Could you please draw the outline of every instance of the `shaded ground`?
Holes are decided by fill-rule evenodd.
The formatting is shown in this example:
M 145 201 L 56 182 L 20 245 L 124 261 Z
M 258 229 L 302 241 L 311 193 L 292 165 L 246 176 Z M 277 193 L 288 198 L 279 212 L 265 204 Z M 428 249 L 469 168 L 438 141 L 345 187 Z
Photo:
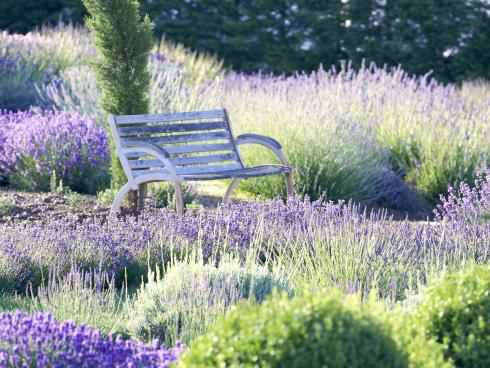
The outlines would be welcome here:
M 90 217 L 97 216 L 107 216 L 109 213 L 110 206 L 101 204 L 95 195 L 84 195 L 78 196 L 78 201 L 73 201 L 67 196 L 51 193 L 36 193 L 19 191 L 6 187 L 0 187 L 0 223 L 39 221 L 46 221 L 50 219 L 60 219 L 66 217 L 67 215 L 74 216 L 80 220 Z M 226 187 L 221 184 L 209 183 L 196 188 L 198 196 L 197 201 L 198 207 L 211 208 L 215 208 L 221 203 Z M 432 215 L 431 211 L 419 211 L 419 213 L 409 213 L 405 211 L 399 211 L 387 209 L 388 216 L 392 216 L 394 220 L 404 220 L 408 217 L 409 220 L 416 221 L 431 219 Z M 235 201 L 253 199 L 248 194 L 237 192 L 234 198 Z M 366 208 L 368 212 L 372 210 L 383 210 L 379 207 L 373 206 Z
M 0 223 L 15 221 L 32 221 L 52 219 L 59 219 L 65 217 L 68 213 L 80 218 L 80 220 L 91 216 L 103 214 L 109 212 L 109 207 L 99 205 L 96 196 L 90 195 L 83 195 L 81 203 L 71 203 L 67 197 L 61 195 L 50 193 L 41 193 L 21 192 L 10 189 L 0 188 Z

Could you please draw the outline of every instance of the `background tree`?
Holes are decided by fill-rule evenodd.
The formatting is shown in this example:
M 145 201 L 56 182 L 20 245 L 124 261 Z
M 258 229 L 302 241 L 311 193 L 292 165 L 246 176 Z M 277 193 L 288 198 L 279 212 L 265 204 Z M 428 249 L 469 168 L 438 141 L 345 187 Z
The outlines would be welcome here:
M 290 74 L 298 70 L 311 71 L 317 69 L 320 63 L 326 68 L 349 59 L 355 68 L 363 61 L 392 66 L 402 65 L 403 69 L 412 74 L 424 74 L 432 70 L 435 78 L 444 82 L 460 82 L 467 79 L 490 78 L 490 2 L 485 0 L 278 0 L 141 0 L 142 9 L 150 15 L 154 21 L 156 34 L 195 50 L 214 53 L 225 61 L 225 65 L 239 71 L 252 72 L 259 71 Z M 53 23 L 58 19 L 79 21 L 81 17 L 80 0 L 1 0 L 0 5 L 0 28 L 17 32 L 29 30 L 43 22 Z
M 80 0 L 0 0 L 0 29 L 18 33 L 27 33 L 37 26 L 46 25 L 54 25 L 60 21 L 67 22 L 81 23 L 83 20 L 84 10 Z
M 94 36 L 94 42 L 99 51 L 99 57 L 93 63 L 102 95 L 100 103 L 106 113 L 117 115 L 144 114 L 149 112 L 149 99 L 150 75 L 148 69 L 149 52 L 153 44 L 152 35 L 152 26 L 148 16 L 142 18 L 140 14 L 140 6 L 138 0 L 83 0 L 89 14 L 86 20 L 86 25 L 92 32 Z M 119 161 L 115 154 L 114 144 L 111 137 L 111 164 L 112 182 L 114 187 L 120 187 L 127 181 Z M 144 188 L 140 188 L 140 199 L 144 194 Z M 133 192 L 133 204 L 137 201 Z

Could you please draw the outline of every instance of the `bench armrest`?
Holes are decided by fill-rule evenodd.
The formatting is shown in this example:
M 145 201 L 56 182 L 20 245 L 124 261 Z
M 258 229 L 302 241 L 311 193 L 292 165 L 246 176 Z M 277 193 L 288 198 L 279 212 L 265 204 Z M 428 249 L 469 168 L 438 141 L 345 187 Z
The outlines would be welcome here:
M 270 137 L 265 136 L 256 134 L 242 134 L 237 137 L 236 142 L 237 145 L 246 144 L 256 144 L 261 145 L 269 149 L 274 152 L 284 166 L 289 166 L 287 161 L 284 155 L 281 151 L 282 147 L 279 142 L 274 139 Z
M 146 153 L 151 156 L 153 156 L 160 160 L 171 175 L 178 176 L 176 172 L 175 167 L 169 159 L 170 155 L 166 150 L 159 146 L 148 142 L 132 141 L 128 141 L 123 143 L 122 147 L 118 150 L 116 152 L 117 155 L 124 155 L 128 153 L 132 153 L 141 152 Z

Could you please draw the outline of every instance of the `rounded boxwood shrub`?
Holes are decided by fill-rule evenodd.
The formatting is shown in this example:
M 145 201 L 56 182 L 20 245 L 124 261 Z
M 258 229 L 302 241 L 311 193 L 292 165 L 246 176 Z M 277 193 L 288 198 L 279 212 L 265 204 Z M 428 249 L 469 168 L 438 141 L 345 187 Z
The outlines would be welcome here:
M 471 267 L 456 273 L 448 275 L 440 282 L 429 286 L 425 294 L 423 301 L 413 316 L 416 322 L 425 332 L 428 337 L 433 338 L 441 344 L 446 358 L 452 360 L 457 367 L 490 367 L 490 266 L 471 266 Z
M 262 304 L 235 310 L 219 321 L 214 328 L 193 343 L 181 363 L 184 367 L 333 367 L 339 368 L 346 367 L 409 367 L 408 355 L 391 336 L 388 328 L 361 308 L 350 308 L 340 295 L 311 294 L 290 299 L 284 294 L 267 300 Z
M 128 324 L 129 333 L 134 338 L 145 341 L 156 338 L 168 344 L 173 344 L 178 340 L 188 343 L 201 334 L 222 315 L 233 306 L 244 303 L 259 302 L 272 293 L 274 289 L 291 292 L 288 284 L 280 278 L 272 274 L 265 267 L 255 266 L 244 268 L 236 261 L 221 261 L 217 267 L 207 264 L 182 262 L 173 264 L 167 269 L 164 278 L 159 278 L 159 272 L 150 274 L 148 283 L 142 286 L 132 304 L 130 313 L 134 316 Z

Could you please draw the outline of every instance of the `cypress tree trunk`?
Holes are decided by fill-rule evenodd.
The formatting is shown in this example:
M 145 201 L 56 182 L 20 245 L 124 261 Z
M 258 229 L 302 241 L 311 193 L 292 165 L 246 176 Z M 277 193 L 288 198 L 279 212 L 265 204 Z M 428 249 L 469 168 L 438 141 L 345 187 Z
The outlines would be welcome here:
M 149 53 L 153 44 L 152 35 L 152 26 L 148 16 L 142 17 L 140 13 L 140 3 L 136 0 L 82 0 L 89 14 L 86 20 L 86 24 L 93 34 L 94 42 L 98 49 L 100 55 L 92 64 L 95 70 L 102 95 L 100 105 L 107 114 L 121 115 L 144 114 L 149 112 L 149 99 L 150 75 L 148 69 Z M 111 136 L 111 163 L 112 187 L 121 187 L 126 181 L 125 175 L 118 159 L 115 154 L 115 148 Z M 133 191 L 130 195 L 130 200 L 134 210 L 142 202 L 146 187 L 141 186 L 139 198 Z

